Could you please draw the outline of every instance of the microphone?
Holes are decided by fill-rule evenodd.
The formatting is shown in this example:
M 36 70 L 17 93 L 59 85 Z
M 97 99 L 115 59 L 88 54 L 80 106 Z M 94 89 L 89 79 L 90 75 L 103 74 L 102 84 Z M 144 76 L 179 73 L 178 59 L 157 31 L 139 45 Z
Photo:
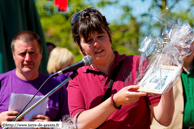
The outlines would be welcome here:
M 67 67 L 57 72 L 52 75 L 54 77 L 60 75 L 64 73 L 69 72 L 76 70 L 81 67 L 84 66 L 88 66 L 92 64 L 93 62 L 93 60 L 91 56 L 87 55 L 88 56 L 84 56 L 82 60 Z

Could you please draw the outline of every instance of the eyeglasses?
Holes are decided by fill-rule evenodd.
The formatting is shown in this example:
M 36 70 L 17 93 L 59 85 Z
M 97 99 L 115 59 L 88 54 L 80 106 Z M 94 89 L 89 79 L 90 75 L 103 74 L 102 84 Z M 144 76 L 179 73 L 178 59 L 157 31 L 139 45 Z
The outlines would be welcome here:
M 71 24 L 72 26 L 79 17 L 83 11 L 90 13 L 93 12 L 98 12 L 98 11 L 92 8 L 89 8 L 85 9 L 81 11 L 74 15 L 74 16 L 71 21 Z
M 178 49 L 179 53 L 184 56 L 188 56 L 192 53 L 191 49 L 187 49 L 189 48 L 185 49 L 184 48 L 182 49 Z
M 185 56 L 189 56 L 192 52 L 194 47 L 192 44 L 193 43 L 193 39 L 187 39 L 184 41 L 180 41 L 178 44 L 180 45 L 176 45 L 176 47 L 181 55 Z
M 191 45 L 188 46 L 190 47 L 177 46 L 176 47 L 181 55 L 185 56 L 185 57 L 190 55 L 191 54 L 193 50 L 193 46 Z

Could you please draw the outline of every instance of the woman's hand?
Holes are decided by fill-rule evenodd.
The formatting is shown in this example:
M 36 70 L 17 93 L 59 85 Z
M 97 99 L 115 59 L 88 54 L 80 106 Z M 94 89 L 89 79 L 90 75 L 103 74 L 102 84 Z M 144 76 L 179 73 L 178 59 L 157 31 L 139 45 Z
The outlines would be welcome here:
M 135 85 L 131 85 L 126 87 L 125 87 L 118 91 L 113 97 L 114 103 L 115 101 L 116 106 L 125 105 L 133 104 L 134 103 L 138 101 L 141 96 L 145 96 L 148 94 L 143 92 L 139 92 L 136 90 L 138 90 L 140 86 Z

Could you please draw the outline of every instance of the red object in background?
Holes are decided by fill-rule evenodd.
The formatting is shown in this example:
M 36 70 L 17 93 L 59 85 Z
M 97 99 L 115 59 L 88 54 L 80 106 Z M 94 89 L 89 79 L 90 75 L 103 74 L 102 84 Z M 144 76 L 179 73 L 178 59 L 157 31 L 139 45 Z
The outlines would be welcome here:
M 66 11 L 67 10 L 68 0 L 55 0 L 54 3 L 54 5 L 58 6 L 58 9 L 64 11 Z

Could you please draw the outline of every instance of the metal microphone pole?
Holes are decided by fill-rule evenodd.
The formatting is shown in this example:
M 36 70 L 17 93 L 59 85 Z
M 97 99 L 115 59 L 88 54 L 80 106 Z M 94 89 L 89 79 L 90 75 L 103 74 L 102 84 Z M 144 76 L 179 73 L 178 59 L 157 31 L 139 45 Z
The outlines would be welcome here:
M 77 71 L 73 71 L 73 74 L 69 75 L 71 76 L 66 79 L 56 87 L 48 93 L 42 98 L 34 104 L 21 114 L 17 117 L 15 121 L 18 121 L 19 120 L 25 115 L 37 106 L 47 98 L 57 91 L 59 89 L 66 83 L 71 79 L 72 79 L 76 76 L 78 75 Z

